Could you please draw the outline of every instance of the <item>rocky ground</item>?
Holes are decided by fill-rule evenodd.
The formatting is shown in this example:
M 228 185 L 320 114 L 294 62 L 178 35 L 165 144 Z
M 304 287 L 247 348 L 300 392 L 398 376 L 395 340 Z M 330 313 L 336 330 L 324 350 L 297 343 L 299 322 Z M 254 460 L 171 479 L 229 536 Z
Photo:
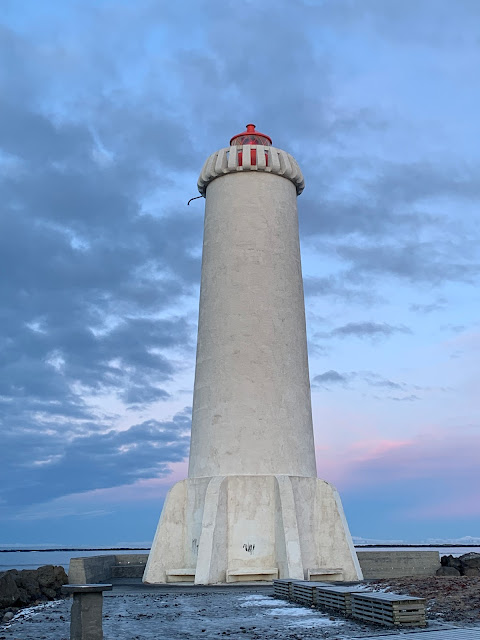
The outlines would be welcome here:
M 370 638 L 392 632 L 389 628 L 371 626 L 274 598 L 269 595 L 271 589 L 260 591 L 254 587 L 233 591 L 224 590 L 220 592 L 190 589 L 170 593 L 130 591 L 118 587 L 104 595 L 104 640 L 158 640 L 189 640 L 198 638 L 212 640 L 310 640 L 317 639 L 340 640 L 356 638 Z M 428 599 L 430 629 L 444 629 L 478 624 L 480 578 L 434 578 L 385 580 L 367 584 L 380 589 L 389 589 Z M 0 640 L 68 640 L 71 600 L 64 600 L 46 603 L 18 612 L 14 619 L 0 626 Z
M 368 586 L 427 599 L 427 618 L 441 621 L 454 622 L 465 624 L 472 623 L 480 623 L 480 577 L 458 576 L 431 576 L 433 577 L 405 578 L 378 580 L 370 582 Z

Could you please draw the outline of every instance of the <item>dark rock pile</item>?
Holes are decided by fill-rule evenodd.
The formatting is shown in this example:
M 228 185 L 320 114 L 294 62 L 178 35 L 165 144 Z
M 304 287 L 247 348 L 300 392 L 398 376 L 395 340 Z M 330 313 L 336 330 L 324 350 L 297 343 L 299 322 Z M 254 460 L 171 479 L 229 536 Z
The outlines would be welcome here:
M 19 570 L 14 569 L 4 572 L 0 572 L 0 620 L 12 618 L 12 613 L 17 609 L 47 600 L 54 600 L 63 596 L 60 588 L 69 581 L 63 567 L 59 566 L 46 565 L 34 570 Z
M 480 577 L 480 553 L 468 553 L 458 557 L 454 557 L 451 555 L 441 557 L 441 566 L 436 573 L 437 576 L 463 576 Z

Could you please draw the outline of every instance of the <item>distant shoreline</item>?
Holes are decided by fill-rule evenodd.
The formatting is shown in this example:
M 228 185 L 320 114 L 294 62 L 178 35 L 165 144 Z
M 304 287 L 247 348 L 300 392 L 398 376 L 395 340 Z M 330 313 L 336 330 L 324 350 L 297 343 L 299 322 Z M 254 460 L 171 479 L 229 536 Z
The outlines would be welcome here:
M 49 548 L 45 549 L 31 548 L 16 548 L 0 549 L 0 553 L 31 552 L 66 552 L 77 551 L 81 552 L 100 551 L 150 551 L 150 547 L 116 547 L 112 548 L 102 547 L 81 548 L 73 547 L 65 547 L 63 548 Z M 431 544 L 418 544 L 410 543 L 408 544 L 358 544 L 353 546 L 357 549 L 370 548 L 480 548 L 480 544 L 453 544 L 449 543 Z
M 41 549 L 35 548 L 18 548 L 0 549 L 0 553 L 25 552 L 59 552 L 82 551 L 149 551 L 150 547 L 141 548 L 121 547 L 110 548 L 102 547 L 83 548 L 71 547 L 67 547 L 63 548 L 46 548 Z

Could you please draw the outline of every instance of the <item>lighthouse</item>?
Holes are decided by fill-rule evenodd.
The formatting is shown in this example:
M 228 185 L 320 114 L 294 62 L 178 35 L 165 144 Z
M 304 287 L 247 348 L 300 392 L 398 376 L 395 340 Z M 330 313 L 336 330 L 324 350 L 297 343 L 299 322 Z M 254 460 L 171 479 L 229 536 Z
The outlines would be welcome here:
M 303 175 L 295 159 L 287 152 L 273 147 L 269 136 L 256 131 L 254 124 L 248 124 L 245 131 L 230 139 L 230 146 L 215 152 L 206 160 L 198 181 L 199 192 L 206 198 L 197 348 L 188 479 L 175 484 L 167 495 L 143 578 L 145 583 L 190 582 L 205 584 L 287 578 L 324 580 L 358 580 L 362 576 L 338 493 L 332 485 L 317 478 L 311 406 L 303 288 L 296 199 L 304 189 Z

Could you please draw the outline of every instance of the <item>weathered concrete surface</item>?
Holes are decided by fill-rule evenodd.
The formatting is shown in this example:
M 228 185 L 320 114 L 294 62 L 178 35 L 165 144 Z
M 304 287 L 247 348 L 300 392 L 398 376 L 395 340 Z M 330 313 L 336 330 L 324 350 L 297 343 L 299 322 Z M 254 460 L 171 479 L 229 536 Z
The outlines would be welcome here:
M 241 164 L 236 146 L 216 152 L 205 162 L 198 185 L 206 200 L 197 350 L 188 480 L 176 484 L 167 496 L 143 579 L 148 583 L 194 580 L 200 584 L 281 577 L 304 578 L 313 570 L 320 576 L 334 568 L 346 581 L 362 578 L 338 493 L 328 483 L 317 479 L 311 405 L 303 289 L 296 198 L 304 186 L 302 172 L 292 156 L 272 147 L 243 147 Z
M 387 551 L 380 552 L 362 551 L 357 551 L 357 556 L 365 579 L 397 578 L 411 576 L 433 576 L 440 567 L 440 557 L 438 551 L 397 551 L 393 552 Z
M 116 564 L 112 568 L 112 578 L 141 578 L 143 575 L 148 557 L 148 554 L 118 554 L 116 557 Z
M 111 584 L 86 584 L 82 585 L 65 585 L 62 590 L 68 594 L 73 595 L 73 599 L 70 616 L 70 640 L 103 640 L 103 622 L 102 618 L 103 600 L 103 592 L 113 589 Z
M 377 579 L 410 576 L 433 576 L 439 566 L 438 551 L 396 551 L 374 552 L 357 550 L 356 554 L 363 572 L 365 579 Z M 121 562 L 124 554 L 115 556 L 100 556 L 111 558 L 105 563 L 95 563 L 97 567 L 103 566 L 103 571 L 96 571 L 99 578 L 98 582 L 110 581 L 111 578 L 133 578 L 142 577 L 148 558 L 148 554 L 131 554 L 126 556 L 127 562 Z M 89 563 L 90 558 L 75 558 L 72 564 L 73 572 L 69 572 L 69 583 L 78 583 L 74 576 L 92 574 L 89 569 L 85 570 L 82 566 L 85 562 Z M 110 560 L 114 558 L 115 566 Z M 279 565 L 280 574 L 283 568 Z
M 211 584 L 233 581 L 271 580 L 276 577 L 285 578 L 306 579 L 313 569 L 316 575 L 324 569 L 338 569 L 342 580 L 361 580 L 361 572 L 338 494 L 332 485 L 316 478 L 262 475 L 230 476 L 190 479 L 176 484 L 167 497 L 143 578 L 146 583 L 155 584 L 185 580 L 201 584 Z
M 245 171 L 216 178 L 207 186 L 196 368 L 193 405 L 189 477 L 208 477 L 230 475 L 269 475 L 316 476 L 303 292 L 295 185 L 289 180 L 275 174 Z
M 74 594 L 71 612 L 70 640 L 103 640 L 102 614 L 103 598 L 101 593 L 91 593 L 87 594 Z
M 107 582 L 112 578 L 133 578 L 142 577 L 144 572 L 146 563 L 148 558 L 148 554 L 111 554 L 98 556 L 72 558 L 70 561 L 68 577 L 69 584 L 93 584 Z
M 134 554 L 116 554 L 115 556 L 116 562 L 116 566 L 121 566 L 125 565 L 130 566 L 135 566 L 141 564 L 146 564 L 147 559 L 149 554 L 143 553 L 136 553 Z
M 80 558 L 72 558 L 69 565 L 68 578 L 70 584 L 86 584 L 101 583 L 109 580 L 112 575 L 112 568 L 117 562 L 117 556 L 113 555 L 102 555 Z

